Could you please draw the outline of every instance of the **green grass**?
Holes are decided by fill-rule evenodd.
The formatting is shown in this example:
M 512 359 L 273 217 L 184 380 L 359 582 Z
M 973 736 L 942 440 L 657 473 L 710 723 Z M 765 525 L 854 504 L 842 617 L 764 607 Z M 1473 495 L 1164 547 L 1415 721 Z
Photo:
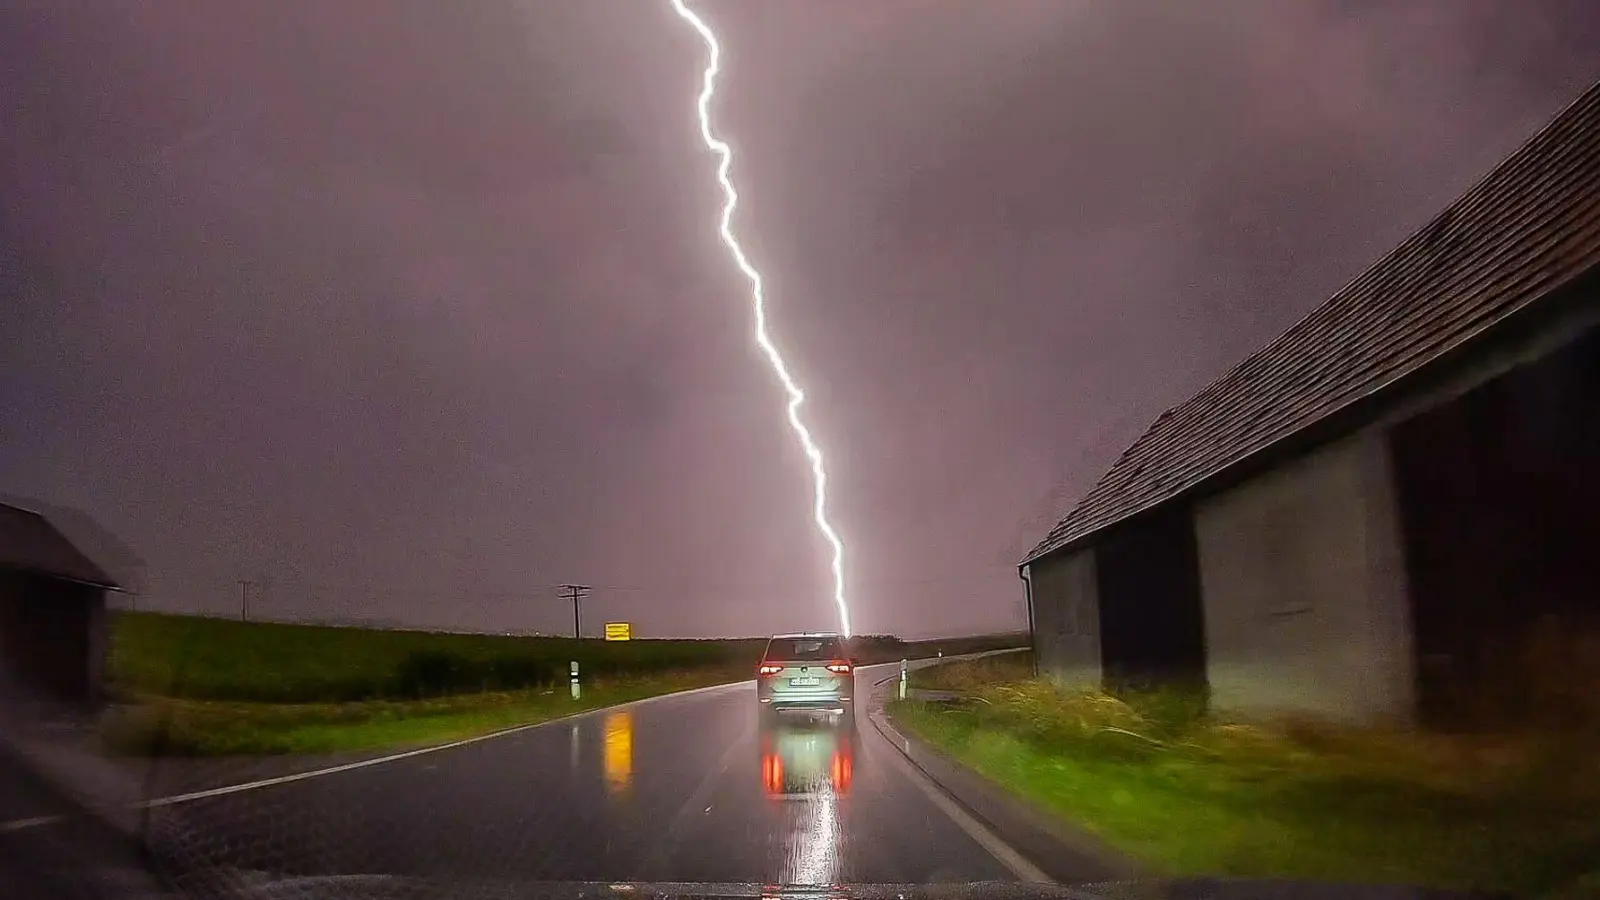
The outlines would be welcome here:
M 585 675 L 660 673 L 707 667 L 754 666 L 763 645 L 762 640 L 650 640 L 610 642 L 564 638 L 458 634 L 245 622 L 199 617 L 124 612 L 114 620 L 110 671 L 114 688 L 128 693 L 205 700 L 299 703 L 416 699 L 422 695 L 523 687 L 565 680 L 569 660 L 578 660 Z M 426 668 L 430 662 L 456 667 L 436 678 L 406 678 L 408 668 Z
M 337 702 L 394 699 L 532 686 L 554 680 L 565 684 L 568 662 L 576 659 L 585 675 L 668 673 L 707 667 L 756 666 L 766 638 L 608 642 L 595 639 L 458 634 L 245 622 L 213 618 L 123 612 L 114 617 L 110 672 L 113 689 L 136 695 L 279 703 Z M 864 663 L 930 656 L 939 650 L 952 654 L 1019 645 L 1019 635 L 994 635 L 905 643 L 887 635 L 856 638 L 856 653 Z
M 766 639 L 601 641 L 564 638 L 456 634 L 261 623 L 146 613 L 120 613 L 113 620 L 111 679 L 113 693 L 130 705 L 107 723 L 104 739 L 116 752 L 209 755 L 355 751 L 447 741 L 649 696 L 752 677 Z M 1018 645 L 1018 634 L 909 643 L 885 635 L 856 638 L 854 651 L 863 664 Z M 583 700 L 574 704 L 568 693 L 568 661 L 578 660 L 584 681 Z
M 711 667 L 741 666 L 754 669 L 766 638 L 608 642 L 596 639 L 459 634 L 246 622 L 222 619 L 145 613 L 120 613 L 113 618 L 110 674 L 113 688 L 126 694 L 275 703 L 337 702 L 400 699 L 528 687 L 557 681 L 566 684 L 568 661 L 577 660 L 585 676 L 667 673 Z M 864 664 L 933 655 L 939 650 L 952 654 L 1019 645 L 1020 635 L 994 635 L 912 643 L 887 636 L 857 637 L 855 651 Z
M 123 754 L 178 756 L 266 755 L 293 753 L 335 753 L 398 748 L 447 742 L 667 693 L 742 679 L 745 670 L 707 668 L 685 672 L 613 678 L 584 686 L 581 699 L 573 700 L 566 685 L 554 688 L 472 694 L 417 701 L 379 701 L 301 704 L 274 704 L 151 698 L 108 722 L 101 735 L 110 751 Z
M 1564 890 L 1577 897 L 1600 873 L 1600 754 L 1589 738 L 1529 736 L 1488 740 L 1318 726 L 1307 723 L 1241 724 L 1208 719 L 1192 698 L 1168 694 L 1122 700 L 1096 693 L 1066 691 L 1027 677 L 1026 658 L 1003 658 L 921 672 L 915 686 L 960 690 L 974 699 L 957 705 L 897 702 L 892 713 L 905 726 L 1008 789 L 1081 825 L 1160 874 L 1289 878 L 1483 889 L 1537 896 Z

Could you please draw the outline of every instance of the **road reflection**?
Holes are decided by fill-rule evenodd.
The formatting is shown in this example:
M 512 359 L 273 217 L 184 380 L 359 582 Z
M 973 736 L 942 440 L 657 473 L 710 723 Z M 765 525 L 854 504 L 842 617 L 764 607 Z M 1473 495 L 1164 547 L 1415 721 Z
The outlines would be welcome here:
M 764 718 L 760 728 L 760 768 L 763 787 L 768 797 L 775 799 L 816 799 L 848 796 L 852 786 L 857 742 L 857 730 L 846 720 L 824 716 L 815 718 Z
M 603 767 L 608 793 L 614 796 L 621 796 L 630 793 L 633 777 L 633 721 L 632 712 L 626 709 L 611 711 L 606 715 L 603 726 Z
M 781 883 L 793 885 L 827 885 L 837 881 L 842 837 L 839 814 L 840 803 L 848 797 L 853 785 L 858 736 L 849 719 L 828 718 L 763 718 L 759 731 L 760 775 L 766 797 L 784 806 L 785 861 L 782 867 Z

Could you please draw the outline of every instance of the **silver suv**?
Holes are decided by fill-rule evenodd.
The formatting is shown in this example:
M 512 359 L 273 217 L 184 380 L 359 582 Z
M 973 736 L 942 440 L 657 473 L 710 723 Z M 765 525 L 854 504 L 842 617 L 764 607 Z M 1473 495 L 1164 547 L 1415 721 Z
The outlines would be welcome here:
M 853 717 L 854 677 L 855 664 L 849 653 L 846 639 L 839 634 L 827 633 L 778 634 L 770 638 L 758 669 L 757 696 L 763 715 L 785 710 L 828 711 Z

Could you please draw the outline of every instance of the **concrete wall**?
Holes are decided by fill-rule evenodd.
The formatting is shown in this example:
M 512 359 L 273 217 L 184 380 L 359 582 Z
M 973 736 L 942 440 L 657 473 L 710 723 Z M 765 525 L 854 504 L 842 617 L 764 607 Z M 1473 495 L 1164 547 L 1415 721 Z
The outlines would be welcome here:
M 1031 564 L 1029 570 L 1034 607 L 1035 651 L 1039 673 L 1063 685 L 1100 688 L 1102 677 L 1099 608 L 1094 551 L 1086 550 L 1075 553 L 1050 556 Z
M 1412 718 L 1414 673 L 1405 572 L 1392 473 L 1382 430 L 1369 429 L 1259 476 L 1197 505 L 1195 517 L 1212 701 L 1218 710 L 1261 714 L 1290 711 L 1354 721 L 1408 721 Z

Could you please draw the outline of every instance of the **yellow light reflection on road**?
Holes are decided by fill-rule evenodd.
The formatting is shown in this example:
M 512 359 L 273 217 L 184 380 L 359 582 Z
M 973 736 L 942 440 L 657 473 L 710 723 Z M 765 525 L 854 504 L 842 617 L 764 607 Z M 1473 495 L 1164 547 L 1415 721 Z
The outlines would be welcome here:
M 608 792 L 614 795 L 622 795 L 630 792 L 633 774 L 633 723 L 631 711 L 619 710 L 607 714 L 603 727 L 603 763 Z

